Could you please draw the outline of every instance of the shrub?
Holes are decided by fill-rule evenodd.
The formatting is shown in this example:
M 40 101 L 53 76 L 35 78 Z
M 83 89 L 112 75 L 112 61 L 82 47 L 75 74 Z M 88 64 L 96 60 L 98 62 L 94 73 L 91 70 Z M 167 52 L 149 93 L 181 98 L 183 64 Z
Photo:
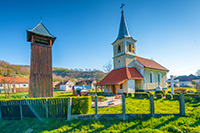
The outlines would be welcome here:
M 155 95 L 161 93 L 163 95 L 164 95 L 166 94 L 162 91 L 155 91 Z
M 127 92 L 123 92 L 123 94 L 126 98 L 128 94 L 127 93 Z
M 148 93 L 150 95 L 151 94 L 148 90 L 146 93 Z
M 174 91 L 175 93 L 179 94 L 187 91 L 187 89 L 185 88 L 175 88 Z
M 175 100 L 179 100 L 179 95 L 175 94 L 173 96 L 174 101 Z
M 185 103 L 188 102 L 193 102 L 194 100 L 194 98 L 192 97 L 185 96 Z
M 80 97 L 73 97 L 72 100 L 72 114 L 87 114 L 90 110 L 92 105 L 92 101 L 90 96 L 82 96 Z
M 134 95 L 132 93 L 128 93 L 128 96 L 131 97 Z
M 143 92 L 136 92 L 135 95 L 136 98 L 149 98 L 150 97 L 149 93 Z
M 171 100 L 172 98 L 172 94 L 167 94 L 166 97 L 166 99 Z
M 167 92 L 171 94 L 171 91 L 169 91 Z
M 158 93 L 154 95 L 158 98 L 156 99 L 162 99 L 163 97 L 162 93 Z

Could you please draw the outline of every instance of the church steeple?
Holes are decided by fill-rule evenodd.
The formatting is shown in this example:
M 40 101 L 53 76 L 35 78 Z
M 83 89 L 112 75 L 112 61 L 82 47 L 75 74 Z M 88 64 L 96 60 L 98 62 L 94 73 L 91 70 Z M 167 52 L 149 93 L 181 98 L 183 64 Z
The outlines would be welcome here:
M 121 39 L 125 37 L 130 37 L 128 29 L 124 16 L 124 12 L 123 9 L 121 13 L 122 13 L 121 17 L 120 28 L 119 26 L 119 31 L 117 39 Z

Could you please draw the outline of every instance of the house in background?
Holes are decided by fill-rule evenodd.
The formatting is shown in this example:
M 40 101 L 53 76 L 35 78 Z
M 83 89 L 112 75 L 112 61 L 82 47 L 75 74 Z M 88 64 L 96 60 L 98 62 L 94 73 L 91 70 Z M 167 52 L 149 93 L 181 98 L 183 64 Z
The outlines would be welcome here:
M 9 92 L 24 92 L 29 90 L 29 78 L 15 77 L 0 77 L 0 93 L 4 93 L 4 89 L 8 90 L 7 91 L 9 90 Z
M 59 82 L 56 86 L 56 90 L 61 90 L 65 91 L 72 90 L 72 88 L 74 85 L 74 83 L 72 81 L 68 80 L 67 81 Z
M 179 86 L 182 87 L 193 87 L 195 86 L 191 83 L 194 81 L 197 83 L 200 83 L 200 76 L 196 76 L 192 74 L 188 75 L 190 76 L 182 75 L 184 76 L 179 76 L 175 78 L 174 79 L 174 80 L 178 79 L 179 81 Z
M 137 56 L 135 50 L 136 52 L 136 48 L 135 46 L 136 40 L 131 37 L 128 30 L 125 19 L 124 15 L 124 11 L 122 11 L 120 24 L 119 29 L 118 36 L 114 42 L 112 43 L 113 49 L 113 61 L 114 69 L 102 80 L 95 85 L 99 85 L 103 86 L 105 94 L 106 93 L 112 93 L 116 94 L 125 92 L 129 93 L 133 93 L 137 90 L 155 90 L 159 85 L 164 89 L 168 88 L 167 87 L 167 82 L 166 84 L 167 77 L 167 73 L 169 70 L 153 60 Z
M 75 86 L 83 85 L 90 85 L 90 87 L 92 90 L 95 90 L 95 86 L 96 82 L 94 79 L 89 79 L 91 80 L 82 80 L 76 83 Z M 87 87 L 89 88 L 88 86 Z

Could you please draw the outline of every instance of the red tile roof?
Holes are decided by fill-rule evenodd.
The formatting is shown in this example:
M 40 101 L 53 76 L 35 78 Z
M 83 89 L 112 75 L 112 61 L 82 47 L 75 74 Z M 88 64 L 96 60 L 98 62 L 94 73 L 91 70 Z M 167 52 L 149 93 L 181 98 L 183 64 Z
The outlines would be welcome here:
M 29 83 L 29 78 L 17 77 L 16 76 L 14 80 L 14 77 L 0 77 L 0 83 L 4 83 L 3 78 L 5 81 L 5 83 L 15 83 L 13 82 L 18 83 Z
M 136 56 L 136 60 L 140 63 L 145 67 L 150 68 L 162 70 L 168 71 L 170 71 L 156 62 L 152 60 L 140 57 Z
M 110 72 L 105 78 L 96 84 L 97 85 L 111 85 L 120 84 L 127 80 L 128 79 L 144 79 L 143 77 L 137 69 L 133 67 L 125 67 L 123 68 L 115 69 Z

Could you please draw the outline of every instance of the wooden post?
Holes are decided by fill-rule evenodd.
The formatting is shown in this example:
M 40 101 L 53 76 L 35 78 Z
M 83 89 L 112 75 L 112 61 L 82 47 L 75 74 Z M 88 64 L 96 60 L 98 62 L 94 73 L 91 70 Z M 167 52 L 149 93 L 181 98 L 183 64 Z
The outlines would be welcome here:
M 117 89 L 118 85 L 114 85 L 115 94 L 117 95 Z
M 122 95 L 122 118 L 125 122 L 126 118 L 125 107 L 125 97 L 126 96 Z
M 46 118 L 48 118 L 48 99 L 46 97 Z
M 180 115 L 183 116 L 185 115 L 185 102 L 184 95 L 183 94 L 179 94 L 179 98 L 180 110 Z
M 99 97 L 95 96 L 95 119 L 98 119 L 98 98 Z
M 155 117 L 155 113 L 154 102 L 154 97 L 151 93 L 150 98 L 150 111 L 151 117 Z
M 101 85 L 101 93 L 104 93 L 102 92 L 103 86 L 104 85 Z
M 108 93 L 109 95 L 109 91 L 110 85 L 107 85 L 106 87 L 108 91 Z
M 21 121 L 23 119 L 22 108 L 22 104 L 20 99 L 20 115 Z
M 71 101 L 72 103 L 71 97 L 67 99 L 67 106 L 68 104 L 67 111 L 67 121 L 70 121 L 71 119 Z
M 1 104 L 0 106 L 0 120 L 2 119 L 2 115 L 1 108 Z

